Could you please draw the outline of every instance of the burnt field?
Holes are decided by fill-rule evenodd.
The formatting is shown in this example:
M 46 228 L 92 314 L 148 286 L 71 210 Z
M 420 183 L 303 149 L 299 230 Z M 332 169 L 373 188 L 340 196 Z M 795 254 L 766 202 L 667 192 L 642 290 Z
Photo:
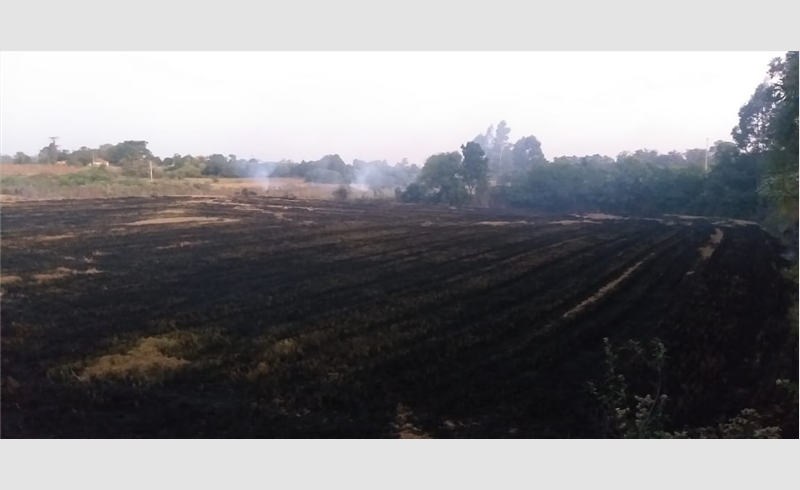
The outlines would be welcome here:
M 35 202 L 2 206 L 2 437 L 598 437 L 603 434 L 596 402 L 586 387 L 603 373 L 603 337 L 613 341 L 661 339 L 668 350 L 662 390 L 669 395 L 670 428 L 714 424 L 751 406 L 779 423 L 777 378 L 797 378 L 796 346 L 790 346 L 787 316 L 790 286 L 782 277 L 778 246 L 756 225 L 676 217 L 657 220 L 517 214 L 506 211 L 464 210 L 378 203 L 305 202 L 263 198 L 194 198 L 184 197 Z M 784 436 L 796 437 L 796 420 L 783 428 Z

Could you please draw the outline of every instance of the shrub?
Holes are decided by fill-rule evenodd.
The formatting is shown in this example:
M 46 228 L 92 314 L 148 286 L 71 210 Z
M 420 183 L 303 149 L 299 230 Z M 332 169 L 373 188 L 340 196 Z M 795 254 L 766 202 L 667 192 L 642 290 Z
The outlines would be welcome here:
M 62 175 L 57 177 L 59 185 L 66 186 L 79 186 L 98 183 L 112 182 L 117 177 L 110 171 L 105 168 L 101 167 L 99 168 L 89 168 L 89 169 L 74 173 Z
M 342 185 L 337 188 L 337 189 L 333 191 L 333 197 L 338 200 L 342 201 L 347 200 L 350 194 L 350 190 L 349 187 Z
M 417 183 L 412 183 L 407 186 L 406 190 L 399 193 L 399 201 L 407 203 L 418 203 L 422 201 L 424 197 L 424 191 L 421 185 Z M 396 189 L 396 196 L 398 196 L 398 193 Z
M 170 178 L 184 179 L 185 178 L 199 178 L 202 176 L 202 172 L 200 168 L 195 166 L 187 165 L 173 170 L 166 171 L 165 175 Z
M 149 177 L 150 173 L 150 165 L 144 161 L 123 159 L 120 163 L 122 171 L 122 175 L 128 177 L 137 177 L 142 178 Z
M 662 391 L 662 372 L 666 356 L 666 348 L 659 339 L 652 339 L 647 346 L 632 340 L 620 347 L 613 348 L 608 338 L 604 338 L 605 370 L 603 379 L 598 383 L 589 382 L 590 391 L 597 399 L 602 407 L 603 423 L 607 436 L 614 438 L 658 438 L 671 439 L 682 438 L 721 439 L 749 438 L 766 439 L 780 438 L 779 427 L 764 426 L 761 415 L 755 410 L 746 407 L 736 416 L 719 425 L 670 432 L 663 429 L 667 420 L 664 411 L 668 398 Z M 622 364 L 620 360 L 622 355 L 627 359 L 630 372 L 642 372 L 642 368 L 649 368 L 657 374 L 653 385 L 654 395 L 637 396 L 631 393 L 631 382 L 621 371 Z

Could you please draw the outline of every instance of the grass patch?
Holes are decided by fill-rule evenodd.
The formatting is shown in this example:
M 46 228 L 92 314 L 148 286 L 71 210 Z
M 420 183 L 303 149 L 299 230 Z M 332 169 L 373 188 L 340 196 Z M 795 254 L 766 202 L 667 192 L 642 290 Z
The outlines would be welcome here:
M 166 373 L 177 370 L 190 363 L 186 359 L 168 356 L 169 349 L 173 349 L 179 345 L 179 340 L 162 337 L 144 337 L 131 350 L 124 354 L 115 354 L 102 356 L 93 360 L 78 377 L 81 381 L 88 381 L 94 379 L 125 378 L 132 377 L 148 379 L 161 377 Z
M 50 282 L 50 281 L 62 279 L 74 275 L 79 275 L 83 274 L 88 275 L 100 273 L 101 271 L 93 267 L 83 271 L 61 267 L 60 267 L 51 272 L 45 273 L 33 274 L 32 277 L 36 282 L 40 284 Z
M 20 276 L 16 275 L 2 274 L 4 275 L 0 275 L 0 285 L 4 285 L 13 284 L 20 282 L 22 279 Z
M 169 179 L 157 179 L 151 182 L 148 178 L 140 178 L 121 175 L 116 171 L 102 168 L 88 168 L 72 173 L 62 175 L 50 174 L 20 175 L 4 175 L 0 183 L 0 194 L 9 198 L 24 199 L 91 198 L 116 197 L 143 197 L 155 195 L 183 195 L 206 194 L 212 191 L 210 183 L 180 181 Z
M 216 223 L 237 222 L 239 219 L 229 218 L 207 217 L 173 217 L 171 218 L 156 218 L 143 220 L 127 223 L 126 224 L 130 226 L 148 225 L 157 224 L 167 224 L 190 223 Z

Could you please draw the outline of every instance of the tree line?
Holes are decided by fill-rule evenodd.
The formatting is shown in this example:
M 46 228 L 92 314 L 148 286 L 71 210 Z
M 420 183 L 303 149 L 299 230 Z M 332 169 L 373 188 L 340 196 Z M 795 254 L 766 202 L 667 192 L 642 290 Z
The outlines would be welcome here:
M 427 159 L 417 180 L 397 195 L 400 200 L 407 202 L 517 206 L 557 212 L 604 212 L 635 215 L 670 214 L 693 214 L 765 221 L 778 231 L 797 230 L 798 196 L 798 52 L 789 52 L 770 63 L 767 81 L 759 85 L 750 99 L 739 111 L 739 124 L 731 131 L 733 141 L 717 141 L 710 149 L 692 149 L 664 154 L 646 149 L 621 153 L 614 158 L 602 155 L 557 157 L 550 161 L 543 154 L 540 141 L 534 136 L 526 136 L 511 144 L 508 138 L 510 129 L 504 120 L 461 146 L 462 152 L 439 153 Z
M 154 163 L 159 176 L 179 178 L 208 176 L 262 178 L 295 177 L 311 182 L 360 186 L 379 194 L 393 189 L 398 200 L 409 202 L 511 206 L 559 212 L 605 212 L 621 214 L 690 214 L 772 221 L 776 228 L 796 228 L 798 208 L 798 52 L 789 52 L 771 62 L 766 79 L 739 110 L 739 124 L 731 131 L 733 141 L 718 141 L 710 148 L 662 153 L 644 148 L 612 157 L 601 155 L 545 157 L 540 140 L 530 134 L 510 143 L 510 128 L 504 120 L 462 145 L 460 150 L 431 155 L 421 168 L 404 160 L 391 166 L 386 160 L 344 162 L 338 154 L 330 154 L 314 161 L 290 161 L 266 162 L 223 155 L 195 156 L 178 154 L 162 159 L 152 154 L 145 141 L 129 141 L 66 152 L 51 142 L 34 157 L 22 153 L 1 156 L 4 163 L 64 162 L 70 165 L 89 165 L 99 157 L 120 168 L 128 176 L 148 176 L 150 162 Z
M 544 157 L 540 142 L 533 136 L 526 136 L 513 144 L 486 137 L 494 131 L 492 127 L 485 133 L 461 146 L 461 152 L 440 153 L 427 158 L 418 180 L 397 195 L 405 202 L 517 206 L 556 212 L 610 212 L 628 214 L 643 214 L 666 213 L 727 215 L 732 217 L 753 218 L 757 211 L 756 189 L 758 181 L 750 161 L 733 142 L 718 141 L 709 149 L 691 149 L 684 152 L 673 151 L 666 154 L 646 149 L 621 153 L 615 158 L 601 155 L 556 157 L 551 162 Z M 507 126 L 504 121 L 498 125 L 504 134 Z M 710 170 L 705 172 L 706 161 Z
M 352 185 L 373 191 L 377 195 L 398 188 L 404 188 L 416 179 L 421 170 L 418 165 L 410 163 L 405 159 L 392 165 L 386 160 L 367 161 L 356 159 L 349 165 L 337 154 L 328 154 L 317 160 L 296 162 L 289 160 L 267 162 L 255 159 L 241 159 L 234 155 L 213 154 L 206 156 L 183 155 L 177 154 L 163 159 L 153 154 L 148 148 L 148 142 L 131 140 L 112 145 L 107 143 L 96 148 L 83 147 L 74 151 L 60 149 L 53 143 L 43 148 L 35 158 L 18 151 L 15 155 L 1 155 L 0 162 L 21 164 L 62 162 L 74 166 L 87 166 L 98 161 L 105 161 L 114 166 L 120 167 L 124 175 L 134 177 L 148 177 L 150 170 L 150 162 L 154 164 L 156 177 L 181 178 L 198 178 L 203 176 L 229 178 L 300 178 L 308 182 L 331 184 Z

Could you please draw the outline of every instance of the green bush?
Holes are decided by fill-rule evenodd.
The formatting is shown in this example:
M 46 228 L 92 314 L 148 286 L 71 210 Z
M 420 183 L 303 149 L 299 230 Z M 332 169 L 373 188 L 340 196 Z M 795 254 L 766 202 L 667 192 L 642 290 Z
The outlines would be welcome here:
M 169 178 L 175 178 L 179 179 L 188 178 L 198 178 L 202 177 L 202 172 L 200 168 L 191 165 L 187 165 L 177 169 L 165 171 L 165 175 Z
M 780 428 L 772 426 L 765 426 L 761 415 L 754 409 L 746 408 L 726 422 L 717 425 L 676 431 L 664 431 L 667 420 L 664 409 L 669 399 L 662 391 L 662 381 L 666 352 L 664 344 L 657 338 L 644 345 L 632 340 L 618 347 L 613 347 L 608 338 L 604 338 L 605 370 L 603 378 L 598 382 L 589 382 L 590 391 L 601 405 L 602 423 L 608 438 L 643 438 L 674 439 L 679 438 L 726 439 L 746 438 L 767 439 L 780 438 Z M 649 370 L 655 374 L 652 387 L 654 395 L 639 396 L 631 393 L 630 374 Z M 627 368 L 628 376 L 622 373 L 623 367 Z M 778 384 L 789 384 L 782 380 Z
M 124 160 L 120 162 L 120 164 L 122 171 L 122 175 L 128 177 L 132 177 L 145 178 L 150 176 L 150 166 L 146 161 L 130 160 Z
M 58 184 L 64 186 L 80 186 L 92 184 L 110 182 L 116 179 L 116 175 L 105 168 L 92 168 L 70 174 L 62 175 L 57 177 Z
M 417 183 L 410 183 L 404 191 L 400 192 L 399 197 L 401 202 L 410 203 L 418 203 L 422 201 L 424 197 L 424 191 L 421 185 Z M 398 195 L 396 190 L 396 196 Z

